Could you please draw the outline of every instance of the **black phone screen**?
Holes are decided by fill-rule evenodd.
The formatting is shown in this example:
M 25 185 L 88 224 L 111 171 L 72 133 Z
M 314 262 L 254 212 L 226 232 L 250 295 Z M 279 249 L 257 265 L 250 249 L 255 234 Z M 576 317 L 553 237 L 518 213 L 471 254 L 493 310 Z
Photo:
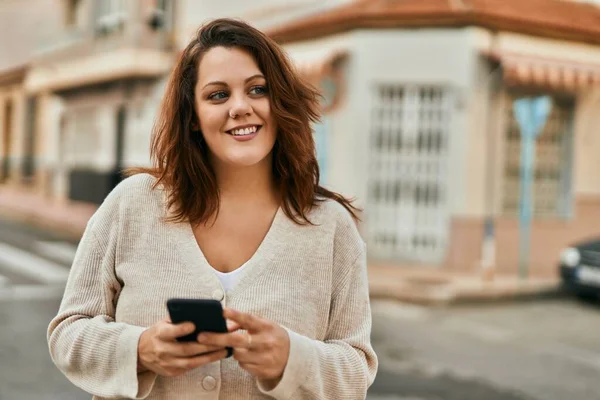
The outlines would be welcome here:
M 195 341 L 199 333 L 204 332 L 212 332 L 223 333 L 227 332 L 227 327 L 226 322 L 223 316 L 223 311 L 220 301 L 209 299 L 190 299 L 174 298 L 167 301 L 167 306 L 172 323 L 193 322 L 196 328 L 194 332 L 188 335 L 176 339 L 181 342 Z

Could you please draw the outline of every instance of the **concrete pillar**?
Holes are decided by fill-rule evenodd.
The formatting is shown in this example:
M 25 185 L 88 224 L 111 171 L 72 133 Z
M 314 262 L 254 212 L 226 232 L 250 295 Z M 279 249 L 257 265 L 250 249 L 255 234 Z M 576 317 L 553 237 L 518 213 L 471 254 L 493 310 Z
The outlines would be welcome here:
M 116 162 L 116 155 L 115 151 L 116 147 L 116 115 L 118 106 L 115 104 L 109 104 L 98 108 L 97 112 L 95 116 L 98 128 L 97 133 L 100 137 L 93 139 L 98 140 L 99 146 L 95 162 L 95 169 L 100 172 L 110 172 L 115 168 Z
M 49 197 L 58 198 L 66 198 L 67 194 L 65 188 L 69 188 L 64 183 L 64 172 L 61 166 L 64 161 L 60 153 L 61 119 L 63 115 L 63 107 L 60 98 L 50 93 L 43 93 L 38 95 L 36 113 L 35 117 L 37 121 L 36 126 L 34 151 L 35 175 L 36 185 L 39 193 Z
M 14 90 L 10 98 L 11 104 L 12 133 L 11 154 L 12 153 L 9 180 L 19 187 L 23 185 L 22 179 L 25 144 L 25 117 L 26 107 L 25 96 L 22 90 Z
M 0 92 L 0 179 L 5 176 L 4 165 L 5 167 L 4 158 L 4 154 L 6 153 L 5 144 L 5 138 L 8 132 L 5 132 L 6 122 L 6 114 L 5 116 L 6 105 L 5 104 L 7 96 Z M 5 183 L 1 179 L 0 183 Z
M 14 88 L 7 88 L 4 93 L 0 95 L 0 172 L 2 176 L 5 176 L 6 159 L 8 162 L 8 175 L 3 183 L 11 185 L 19 185 L 21 180 L 23 152 L 24 116 L 25 109 L 24 96 L 20 90 Z

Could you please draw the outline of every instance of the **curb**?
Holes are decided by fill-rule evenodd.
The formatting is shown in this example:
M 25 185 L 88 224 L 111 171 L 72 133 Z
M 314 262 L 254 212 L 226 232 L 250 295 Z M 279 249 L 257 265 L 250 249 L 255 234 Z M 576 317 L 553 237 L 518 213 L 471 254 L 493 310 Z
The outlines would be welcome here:
M 488 304 L 510 303 L 519 302 L 539 301 L 556 299 L 560 298 L 567 297 L 568 293 L 557 283 L 554 287 L 532 292 L 525 292 L 502 295 L 461 296 L 456 298 L 453 304 L 457 305 Z
M 567 295 L 559 280 L 533 281 L 520 282 L 516 280 L 509 285 L 489 283 L 483 284 L 478 287 L 470 287 L 461 282 L 460 278 L 450 279 L 447 283 L 430 285 L 424 284 L 415 284 L 403 279 L 390 279 L 383 276 L 372 276 L 370 278 L 370 294 L 372 299 L 385 299 L 421 305 L 434 306 L 447 306 L 475 304 L 541 300 L 559 298 Z

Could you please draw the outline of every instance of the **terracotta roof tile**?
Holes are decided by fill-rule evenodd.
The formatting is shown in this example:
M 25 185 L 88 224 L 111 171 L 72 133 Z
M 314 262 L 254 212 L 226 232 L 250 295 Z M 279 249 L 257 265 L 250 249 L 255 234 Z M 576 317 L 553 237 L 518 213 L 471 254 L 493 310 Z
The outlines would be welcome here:
M 315 38 L 359 28 L 364 29 L 393 27 L 442 26 L 480 26 L 488 29 L 509 31 L 547 37 L 600 44 L 600 7 L 590 4 L 561 0 L 357 0 L 351 3 L 314 15 L 295 20 L 273 28 L 267 32 L 278 41 L 285 42 L 304 40 Z

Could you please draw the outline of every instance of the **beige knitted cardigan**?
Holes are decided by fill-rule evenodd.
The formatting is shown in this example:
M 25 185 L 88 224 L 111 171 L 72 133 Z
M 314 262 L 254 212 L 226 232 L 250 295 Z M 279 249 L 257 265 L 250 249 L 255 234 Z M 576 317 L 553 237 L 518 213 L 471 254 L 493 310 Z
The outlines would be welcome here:
M 365 246 L 348 212 L 336 202 L 327 200 L 313 209 L 308 216 L 315 225 L 296 225 L 279 209 L 267 235 L 240 275 L 239 280 L 229 293 L 225 293 L 217 277 L 198 246 L 189 223 L 166 223 L 162 218 L 165 214 L 164 190 L 152 189 L 154 178 L 140 173 L 125 180 L 114 189 L 90 220 L 78 248 L 58 314 L 48 327 L 48 342 L 53 361 L 69 380 L 97 398 L 174 399 L 363 399 L 376 373 L 377 359 L 370 343 L 371 319 L 366 268 Z M 290 356 L 281 381 L 273 390 L 267 391 L 232 358 L 198 368 L 178 377 L 161 377 L 151 372 L 137 373 L 137 346 L 140 335 L 148 327 L 168 315 L 165 304 L 170 297 L 209 298 L 220 300 L 223 305 L 275 321 L 288 330 L 290 338 Z

